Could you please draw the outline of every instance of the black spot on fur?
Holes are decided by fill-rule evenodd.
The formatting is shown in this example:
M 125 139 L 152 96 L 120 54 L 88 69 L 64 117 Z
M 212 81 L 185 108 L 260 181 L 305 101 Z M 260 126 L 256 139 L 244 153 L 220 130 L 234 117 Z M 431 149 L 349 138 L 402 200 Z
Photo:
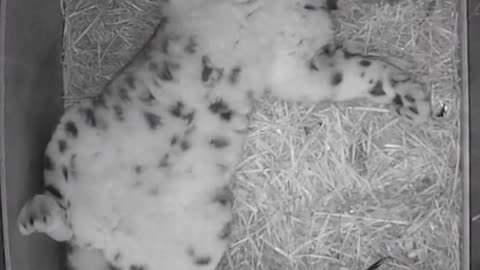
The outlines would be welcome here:
M 232 84 L 236 84 L 238 81 L 241 70 L 242 69 L 238 66 L 237 66 L 232 69 L 228 78 L 229 82 Z
M 159 74 L 159 78 L 164 81 L 169 81 L 173 80 L 173 78 L 172 74 L 170 70 L 169 64 L 165 62 L 162 67 L 162 69 Z
M 418 109 L 414 107 L 409 107 L 409 109 L 412 113 L 417 114 L 419 113 Z
M 343 48 L 344 58 L 347 59 L 351 59 L 351 58 L 360 56 L 359 54 L 350 52 L 348 50 L 344 49 Z
M 226 103 L 225 103 L 221 100 L 220 100 L 213 103 L 209 106 L 209 110 L 214 113 L 219 113 L 223 111 L 229 110 L 229 109 Z
M 64 153 L 65 152 L 67 148 L 67 144 L 65 140 L 59 140 L 58 143 L 59 152 L 62 153 Z
M 314 60 L 311 60 L 309 64 L 310 71 L 311 70 L 317 71 L 319 70 L 317 66 L 315 65 Z
M 153 113 L 149 112 L 145 112 L 144 115 L 146 121 L 150 129 L 155 130 L 158 126 L 162 125 L 161 117 Z
M 169 166 L 169 160 L 168 162 L 169 156 L 169 154 L 165 154 L 161 159 L 158 165 L 160 168 L 164 168 Z
M 96 127 L 97 125 L 97 123 L 94 111 L 90 108 L 84 108 L 79 111 L 84 115 L 85 119 L 85 123 L 90 126 L 92 127 Z
M 173 135 L 170 141 L 170 143 L 172 146 L 175 145 L 178 141 L 178 135 L 174 135 L 174 137 Z
M 140 165 L 136 165 L 134 168 L 135 173 L 138 174 L 142 173 L 143 171 L 143 167 Z
M 195 259 L 195 264 L 198 265 L 204 266 L 210 264 L 211 260 L 211 258 L 207 256 L 205 257 L 199 257 Z
M 332 56 L 334 52 L 334 48 L 332 47 L 335 47 L 331 44 L 327 44 L 325 45 L 321 48 L 322 55 L 323 54 L 328 56 Z
M 331 80 L 331 84 L 332 86 L 336 86 L 340 84 L 342 82 L 343 78 L 343 74 L 339 72 L 337 72 L 332 76 Z
M 190 149 L 191 146 L 189 142 L 185 140 L 184 140 L 180 143 L 180 148 L 184 151 L 188 151 L 186 150 Z
M 399 106 L 403 106 L 403 102 L 400 96 L 400 95 L 397 94 L 393 100 L 393 102 L 394 104 Z
M 196 41 L 194 37 L 190 37 L 188 40 L 188 42 L 185 48 L 185 51 L 190 54 L 194 54 L 196 51 L 197 45 Z
M 363 59 L 358 63 L 362 66 L 367 67 L 371 65 L 371 61 L 364 59 Z
M 194 112 L 186 113 L 184 111 L 185 105 L 180 101 L 175 104 L 177 105 L 172 106 L 170 110 L 170 113 L 175 117 L 181 118 L 183 120 L 187 121 L 188 124 L 190 124 L 193 120 L 195 114 Z
M 54 169 L 54 164 L 51 158 L 47 155 L 45 155 L 44 158 L 44 163 L 43 165 L 45 170 L 50 171 Z
M 30 217 L 29 222 L 30 226 L 33 226 L 35 222 L 34 218 L 32 217 Z
M 368 83 L 371 84 L 373 84 L 373 79 L 370 79 Z
M 149 106 L 153 105 L 155 98 L 150 92 L 146 92 L 148 93 L 145 93 L 139 97 L 139 100 L 146 105 Z
M 210 103 L 209 109 L 212 113 L 217 114 L 219 114 L 221 119 L 229 122 L 233 114 L 233 111 L 231 111 L 226 103 L 222 100 L 219 100 L 215 102 L 211 104 Z
M 170 113 L 175 117 L 181 117 L 184 108 L 184 104 L 182 102 L 178 101 L 170 110 Z
M 337 1 L 339 0 L 327 0 L 326 3 L 327 10 L 338 10 L 338 8 Z
M 67 182 L 68 180 L 68 171 L 67 167 L 63 166 L 62 168 L 62 172 L 63 176 Z
M 324 54 L 328 56 L 333 56 L 339 47 L 334 44 L 330 43 L 325 45 L 321 48 L 322 52 L 322 54 Z
M 395 112 L 399 115 L 401 115 L 400 107 L 399 107 L 395 109 Z
M 228 171 L 229 167 L 226 165 L 219 163 L 215 165 L 220 169 L 220 170 L 222 173 L 226 173 Z
M 226 240 L 231 234 L 232 230 L 232 226 L 231 222 L 227 222 L 223 228 L 222 229 L 219 236 L 221 240 Z
M 126 74 L 125 81 L 128 87 L 132 89 L 135 88 L 135 79 L 133 75 L 132 74 L 128 74 L 127 76 Z
M 230 187 L 225 187 L 219 191 L 215 196 L 214 198 L 214 202 L 217 202 L 224 206 L 225 206 L 228 204 L 232 204 L 233 202 L 233 194 L 229 188 Z
M 213 71 L 213 67 L 211 63 L 209 58 L 207 56 L 203 56 L 202 59 L 202 68 L 201 77 L 203 82 L 207 82 L 209 78 Z
M 398 84 L 399 81 L 395 80 L 391 78 L 390 81 L 391 86 L 394 87 Z
M 187 124 L 191 124 L 193 121 L 195 114 L 194 112 L 190 112 L 190 113 L 184 115 L 183 114 L 181 118 L 186 121 L 187 121 Z
M 399 83 L 404 83 L 409 81 L 412 79 L 409 77 L 404 78 L 406 79 L 400 80 L 396 80 L 392 78 L 390 78 L 390 83 L 392 87 L 394 87 Z
M 361 72 L 360 77 L 364 78 L 363 77 L 365 76 L 365 72 Z
M 114 261 L 118 261 L 121 257 L 121 255 L 118 251 L 114 256 L 113 260 L 114 258 Z
M 383 84 L 381 80 L 377 81 L 373 88 L 370 90 L 370 94 L 374 96 L 381 96 L 386 95 L 386 94 L 383 88 Z
M 122 269 L 111 264 L 108 264 L 108 270 L 125 270 L 123 269 Z M 70 270 L 75 270 L 73 269 L 69 268 L 71 269 L 67 269 Z
M 65 125 L 65 130 L 67 134 L 68 135 L 74 138 L 76 138 L 78 135 L 78 130 L 76 124 L 72 121 L 68 121 Z
M 122 88 L 119 89 L 119 95 L 120 99 L 124 102 L 128 102 L 130 101 L 130 97 L 128 93 L 127 89 L 122 87 Z
M 225 121 L 230 121 L 231 118 L 233 113 L 232 111 L 230 111 L 226 112 L 220 113 L 220 118 Z
M 63 200 L 63 196 L 58 189 L 51 185 L 46 185 L 45 187 L 45 191 L 50 193 L 52 195 L 57 199 L 59 200 Z
M 210 140 L 210 145 L 211 145 L 216 148 L 224 148 L 228 146 L 229 144 L 228 140 L 225 138 L 221 137 L 217 137 Z
M 413 103 L 415 102 L 415 98 L 412 96 L 408 94 L 407 93 L 404 97 L 408 102 Z
M 304 4 L 304 9 L 309 10 L 317 10 L 317 7 L 314 6 L 310 4 L 306 4 L 305 6 Z
M 111 108 L 113 108 L 115 116 L 118 121 L 124 121 L 125 117 L 123 109 L 120 105 L 115 105 Z

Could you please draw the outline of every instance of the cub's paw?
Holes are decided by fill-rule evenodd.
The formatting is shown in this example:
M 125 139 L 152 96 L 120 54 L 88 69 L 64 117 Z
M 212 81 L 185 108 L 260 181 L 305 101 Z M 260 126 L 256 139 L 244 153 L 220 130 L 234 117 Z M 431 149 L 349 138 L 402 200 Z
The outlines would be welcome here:
M 431 103 L 430 94 L 425 85 L 415 80 L 403 72 L 402 71 L 393 69 L 389 74 L 388 78 L 390 86 L 395 93 L 393 100 L 393 105 L 397 114 L 403 117 L 414 124 L 421 124 L 428 121 L 430 119 L 432 110 Z
M 377 82 L 369 92 L 369 98 L 374 101 L 385 104 L 391 104 L 397 114 L 409 122 L 416 125 L 427 122 L 431 117 L 431 105 L 430 94 L 425 85 L 415 80 L 409 75 L 393 66 L 382 66 L 386 68 L 383 78 Z
M 418 82 L 410 81 L 404 82 L 399 82 L 394 88 L 397 94 L 393 100 L 393 104 L 398 115 L 402 116 L 409 121 L 415 124 L 421 124 L 428 121 L 431 116 L 431 103 L 430 96 L 427 92 L 424 85 Z
M 58 241 L 66 241 L 72 239 L 72 233 L 71 228 L 67 225 L 65 212 L 52 197 L 43 194 L 35 196 L 23 206 L 19 214 L 17 222 L 19 230 L 23 235 L 29 235 L 36 232 L 45 233 L 55 240 Z

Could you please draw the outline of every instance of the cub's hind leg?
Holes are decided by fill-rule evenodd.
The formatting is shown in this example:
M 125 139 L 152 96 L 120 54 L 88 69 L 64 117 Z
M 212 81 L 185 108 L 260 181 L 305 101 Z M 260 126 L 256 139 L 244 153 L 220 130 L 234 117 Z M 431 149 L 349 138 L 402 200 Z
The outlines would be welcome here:
M 342 48 L 326 45 L 317 53 L 313 59 L 306 61 L 287 56 L 277 60 L 271 73 L 271 90 L 272 94 L 281 98 L 294 101 L 317 102 L 326 100 L 335 101 L 344 101 L 361 98 L 365 98 L 380 104 L 390 104 L 398 114 L 413 124 L 419 124 L 429 120 L 431 113 L 431 106 L 429 93 L 421 82 L 416 81 L 413 77 L 395 66 L 379 58 L 351 53 Z

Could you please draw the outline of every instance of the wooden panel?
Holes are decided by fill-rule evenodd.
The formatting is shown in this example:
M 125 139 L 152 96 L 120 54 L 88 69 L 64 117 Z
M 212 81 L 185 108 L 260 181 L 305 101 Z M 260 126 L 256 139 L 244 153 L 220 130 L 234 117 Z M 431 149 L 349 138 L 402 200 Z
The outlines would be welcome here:
M 23 203 L 35 193 L 40 191 L 42 182 L 42 155 L 51 133 L 63 110 L 62 93 L 62 71 L 60 61 L 62 38 L 62 18 L 58 0 L 1 0 L 1 39 L 2 59 L 0 73 L 2 110 L 1 121 L 2 146 L 1 151 L 2 158 L 1 170 L 2 210 L 6 266 L 6 270 L 29 270 L 46 269 L 53 270 L 60 269 L 60 245 L 42 235 L 27 237 L 21 236 L 16 227 L 16 217 Z
M 468 47 L 469 63 L 470 113 L 470 136 L 471 140 L 470 145 L 470 164 L 471 168 L 470 175 L 471 213 L 472 217 L 480 214 L 480 188 L 480 121 L 476 120 L 480 117 L 480 41 L 480 0 L 468 0 Z M 476 255 L 480 253 L 480 220 L 472 222 L 470 227 L 471 233 L 471 269 L 480 269 L 480 256 Z

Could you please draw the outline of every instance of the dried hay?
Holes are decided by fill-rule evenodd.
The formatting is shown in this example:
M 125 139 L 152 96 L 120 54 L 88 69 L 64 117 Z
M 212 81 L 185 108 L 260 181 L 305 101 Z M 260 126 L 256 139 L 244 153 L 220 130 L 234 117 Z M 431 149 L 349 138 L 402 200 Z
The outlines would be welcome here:
M 390 256 L 383 269 L 460 269 L 461 180 L 459 169 L 459 77 L 457 73 L 457 9 L 455 0 L 375 0 L 340 0 L 336 18 L 339 28 L 338 38 L 366 53 L 397 57 L 411 66 L 410 70 L 431 86 L 436 113 L 444 104 L 446 113 L 427 126 L 416 128 L 403 124 L 389 111 L 376 105 L 360 102 L 311 106 L 286 103 L 270 97 L 257 103 L 243 161 L 237 173 L 234 234 L 235 240 L 221 264 L 221 269 L 363 269 L 381 257 Z M 144 43 L 158 19 L 158 6 L 155 0 L 65 0 L 65 98 L 67 104 L 98 92 L 105 83 Z

